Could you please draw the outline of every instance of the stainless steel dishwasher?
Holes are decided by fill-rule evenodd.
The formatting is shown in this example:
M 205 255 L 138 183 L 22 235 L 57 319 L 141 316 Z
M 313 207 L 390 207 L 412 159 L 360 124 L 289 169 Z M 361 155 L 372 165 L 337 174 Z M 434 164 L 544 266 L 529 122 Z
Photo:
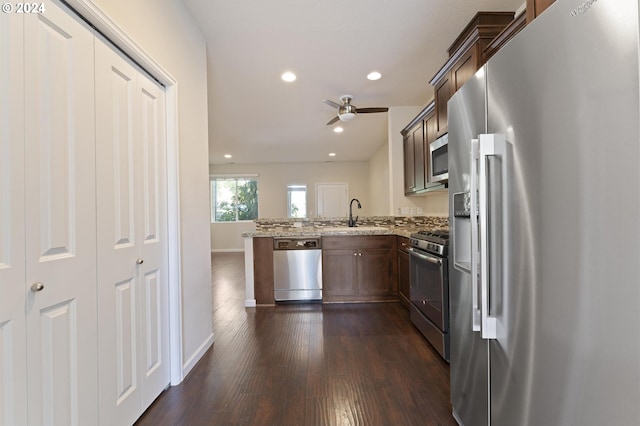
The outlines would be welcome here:
M 275 301 L 320 301 L 322 297 L 322 262 L 320 238 L 274 238 L 274 295 Z

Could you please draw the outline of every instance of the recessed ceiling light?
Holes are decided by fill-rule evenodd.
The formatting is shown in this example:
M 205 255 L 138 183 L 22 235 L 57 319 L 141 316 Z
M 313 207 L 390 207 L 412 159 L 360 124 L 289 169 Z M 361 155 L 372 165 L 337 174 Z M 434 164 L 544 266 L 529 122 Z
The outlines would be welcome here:
M 339 127 L 336 127 L 332 130 L 336 133 L 341 133 L 345 130 L 342 127 L 338 126 Z
M 231 154 L 225 154 L 224 157 L 225 158 L 229 159 L 233 157 L 232 156 Z
M 292 82 L 296 80 L 296 75 L 292 72 L 287 71 L 281 75 L 282 80 L 288 82 Z
M 367 75 L 367 79 L 372 80 L 372 81 L 379 80 L 382 76 L 382 74 L 381 73 L 377 71 L 373 71 Z
M 329 154 L 330 157 L 335 157 L 336 155 L 336 153 L 332 153 L 334 152 L 330 153 Z

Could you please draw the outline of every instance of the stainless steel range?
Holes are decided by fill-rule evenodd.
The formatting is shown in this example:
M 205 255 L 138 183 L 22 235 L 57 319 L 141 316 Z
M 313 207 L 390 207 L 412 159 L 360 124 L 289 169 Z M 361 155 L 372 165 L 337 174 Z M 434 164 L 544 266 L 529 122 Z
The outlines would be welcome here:
M 422 231 L 412 234 L 410 240 L 410 317 L 412 322 L 445 360 L 449 361 L 449 322 L 448 267 L 447 258 L 449 233 L 445 230 L 437 230 L 435 231 Z

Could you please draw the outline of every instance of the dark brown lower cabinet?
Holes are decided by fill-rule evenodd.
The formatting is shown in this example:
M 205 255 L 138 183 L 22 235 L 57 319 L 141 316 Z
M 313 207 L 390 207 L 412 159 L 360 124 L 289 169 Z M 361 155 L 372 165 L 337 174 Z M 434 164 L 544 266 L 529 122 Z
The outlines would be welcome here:
M 323 300 L 326 301 L 335 298 L 347 298 L 352 297 L 358 294 L 357 277 L 357 251 L 350 249 L 323 249 L 322 261 L 323 263 Z
M 408 253 L 409 245 L 409 239 L 405 237 L 397 236 L 397 267 L 398 285 L 399 299 L 405 306 L 409 307 L 410 299 L 409 295 L 410 283 L 409 252 Z
M 323 237 L 322 241 L 323 251 L 323 301 L 330 302 L 384 301 L 397 299 L 396 237 L 392 235 L 372 236 Z
M 253 238 L 254 275 L 254 288 L 256 305 L 271 305 L 275 304 L 274 293 L 274 280 L 273 257 L 273 238 L 269 237 L 261 237 L 257 238 Z

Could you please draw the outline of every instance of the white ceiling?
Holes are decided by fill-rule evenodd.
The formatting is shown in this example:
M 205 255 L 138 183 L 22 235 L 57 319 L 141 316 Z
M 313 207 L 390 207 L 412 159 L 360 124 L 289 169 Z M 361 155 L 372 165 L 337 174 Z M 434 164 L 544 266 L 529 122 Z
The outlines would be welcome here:
M 353 122 L 340 123 L 346 131 L 336 135 L 326 124 L 337 112 L 322 102 L 324 98 L 338 102 L 341 94 L 353 94 L 353 104 L 359 107 L 398 106 L 423 106 L 434 96 L 429 81 L 446 61 L 447 49 L 477 11 L 516 11 L 526 0 L 182 0 L 206 36 L 208 61 L 209 133 L 210 164 L 339 161 L 367 161 L 387 140 L 387 113 L 359 114 Z M 279 76 L 288 69 L 299 77 L 292 83 L 284 83 Z M 373 70 L 381 71 L 383 78 L 374 82 L 366 80 L 366 75 Z M 223 154 L 233 154 L 232 160 L 223 158 Z M 328 152 L 335 152 L 337 157 L 329 158 Z

